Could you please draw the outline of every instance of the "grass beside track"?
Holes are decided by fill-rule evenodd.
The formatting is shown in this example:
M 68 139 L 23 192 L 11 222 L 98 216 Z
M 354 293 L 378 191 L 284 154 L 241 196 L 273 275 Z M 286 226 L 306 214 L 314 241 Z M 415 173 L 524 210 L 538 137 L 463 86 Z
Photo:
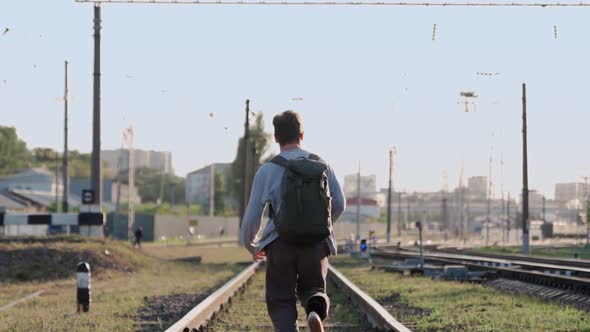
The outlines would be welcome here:
M 455 282 L 437 281 L 422 277 L 403 277 L 397 274 L 376 270 L 371 270 L 366 261 L 340 256 L 331 260 L 332 264 L 336 267 L 352 281 L 383 305 L 395 317 L 415 332 L 454 331 L 463 332 L 520 331 L 530 331 L 575 332 L 590 331 L 590 316 L 586 313 L 567 306 L 546 303 L 526 296 L 505 294 L 481 285 Z
M 574 258 L 574 254 L 576 250 L 572 245 L 571 247 L 531 247 L 530 250 L 531 255 L 537 256 L 541 256 L 563 258 Z M 506 247 L 494 247 L 490 246 L 488 247 L 483 247 L 472 250 L 480 251 L 486 253 L 513 254 L 522 254 L 522 247 L 518 246 Z M 584 245 L 580 245 L 579 250 L 579 258 L 584 259 L 590 259 L 590 247 L 584 247 Z
M 244 331 L 273 332 L 272 323 L 267 312 L 265 297 L 265 271 L 261 270 L 251 280 L 243 294 L 234 299 L 228 309 L 222 312 L 206 329 L 207 332 L 240 332 Z M 331 300 L 330 314 L 328 318 L 324 323 L 326 332 L 366 332 L 373 331 L 364 316 L 353 306 L 348 301 L 345 295 L 337 288 L 332 284 L 328 282 L 328 294 Z M 298 323 L 300 330 L 305 331 L 306 322 L 304 309 L 297 303 L 298 317 Z
M 95 264 L 102 267 L 92 271 L 92 301 L 89 313 L 80 315 L 75 313 L 76 284 L 74 271 L 75 267 L 69 263 L 59 269 L 71 269 L 71 273 L 58 278 L 44 278 L 22 281 L 15 279 L 0 281 L 0 303 L 9 303 L 19 298 L 39 290 L 46 291 L 41 296 L 27 301 L 0 313 L 0 331 L 142 331 L 146 330 L 159 331 L 171 325 L 174 321 L 157 321 L 158 310 L 153 310 L 172 294 L 192 294 L 194 299 L 201 299 L 228 280 L 244 268 L 245 264 L 234 264 L 238 261 L 247 261 L 251 258 L 243 248 L 186 248 L 185 254 L 181 248 L 174 248 L 174 253 L 167 253 L 167 248 L 132 250 L 125 242 L 107 241 L 61 241 L 53 243 L 7 243 L 0 244 L 0 250 L 5 252 L 16 249 L 28 249 L 35 247 L 54 249 L 49 257 L 55 262 L 59 262 L 59 258 L 53 257 L 60 252 L 81 252 L 91 253 L 90 257 L 97 260 Z M 199 255 L 204 259 L 201 264 L 181 262 L 175 262 L 169 258 Z M 109 265 L 110 260 L 126 265 L 126 269 L 119 270 Z M 149 307 L 156 315 L 139 315 L 140 309 Z M 23 267 L 28 268 L 27 263 L 23 261 Z M 104 250 L 109 250 L 109 255 L 104 254 Z M 43 269 L 43 264 L 36 267 Z M 159 255 L 170 259 L 163 259 Z

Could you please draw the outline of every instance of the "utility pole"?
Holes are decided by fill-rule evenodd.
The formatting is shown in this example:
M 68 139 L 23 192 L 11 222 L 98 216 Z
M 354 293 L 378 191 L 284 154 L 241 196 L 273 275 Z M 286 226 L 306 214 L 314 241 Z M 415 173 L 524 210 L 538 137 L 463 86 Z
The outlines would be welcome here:
M 575 216 L 576 224 L 576 244 L 574 252 L 574 258 L 576 258 L 580 257 L 580 198 L 579 194 L 578 185 L 576 185 L 576 198 L 578 202 L 577 201 L 576 208 L 576 218 Z
M 584 207 L 583 214 L 585 215 L 586 219 L 585 221 L 587 225 L 586 230 L 586 247 L 590 246 L 590 225 L 588 215 L 588 206 L 589 208 L 588 201 L 588 193 L 589 195 L 588 187 L 588 183 L 589 177 L 587 176 L 583 176 L 582 179 L 584 179 Z
M 164 197 L 165 177 L 165 166 L 167 163 L 167 154 L 164 154 L 164 163 L 161 167 L 160 182 L 160 188 L 158 202 L 158 206 L 161 206 L 164 202 L 165 198 Z
M 448 187 L 447 180 L 447 172 L 443 170 L 443 177 L 442 198 L 442 212 L 443 234 L 443 238 L 445 242 L 448 240 L 448 223 L 447 202 L 447 195 L 446 195 Z
M 386 238 L 386 242 L 389 243 L 391 242 L 391 209 L 392 191 L 393 165 L 393 160 L 395 152 L 395 147 L 394 147 L 389 150 L 389 179 L 387 205 L 387 225 Z
M 503 216 L 505 212 L 504 191 L 504 167 L 503 154 L 501 154 L 501 163 L 500 161 L 501 169 L 501 215 Z M 506 238 L 505 227 L 502 227 L 502 243 L 505 244 L 506 240 Z
M 359 165 L 357 179 L 357 215 L 356 236 L 356 240 L 359 241 L 360 239 L 360 222 L 361 216 L 360 212 L 361 194 L 361 169 L 360 162 L 359 160 Z
M 507 200 L 507 204 L 506 217 L 507 218 L 506 223 L 506 235 L 508 243 L 510 242 L 510 235 L 511 225 L 510 206 L 511 200 L 510 196 L 510 192 L 508 192 Z
M 133 238 L 132 237 L 133 231 L 135 224 L 134 202 L 135 180 L 134 155 L 133 141 L 134 135 L 133 129 L 131 126 L 124 131 L 124 140 L 127 146 L 128 152 L 128 219 L 129 239 Z
M 471 205 L 470 207 L 471 202 L 471 198 L 470 193 L 468 188 L 466 188 L 467 200 L 466 199 L 465 214 L 465 221 L 467 234 L 469 235 L 471 228 Z M 466 238 L 464 241 L 465 244 L 466 240 Z
M 456 237 L 459 237 L 464 240 L 465 238 L 464 222 L 463 209 L 462 195 L 462 191 L 462 190 L 456 193 L 455 202 L 455 211 L 459 212 L 457 213 L 452 218 L 457 219 L 453 222 L 456 224 Z
M 529 231 L 528 227 L 529 209 L 529 202 L 528 179 L 528 168 L 527 145 L 527 126 L 526 103 L 526 85 L 524 82 L 522 85 L 522 128 L 523 150 L 523 185 L 522 194 L 523 198 L 522 209 L 523 207 L 522 216 L 522 226 L 523 232 L 522 237 L 523 249 L 523 254 L 529 254 Z
M 401 232 L 402 214 L 401 199 L 402 195 L 400 190 L 398 193 L 398 206 L 397 213 L 398 217 L 397 224 L 398 236 L 401 243 Z
M 69 209 L 68 204 L 68 194 L 69 190 L 68 179 L 68 61 L 65 61 L 65 78 L 64 101 L 64 141 L 63 164 L 63 186 L 62 209 L 62 213 L 67 213 Z
M 135 191 L 135 180 L 134 145 L 134 135 L 133 128 L 129 126 L 129 144 L 128 148 L 129 154 L 128 161 L 129 159 L 129 167 L 128 171 L 129 173 L 128 177 L 129 181 L 128 188 L 129 193 L 128 194 L 128 205 L 129 225 L 135 225 L 135 218 L 134 205 L 135 199 L 134 195 Z
M 122 169 L 123 163 L 123 152 L 125 145 L 126 135 L 124 130 L 123 135 L 123 139 L 121 147 L 117 160 L 117 173 L 116 177 L 117 181 L 117 195 L 115 207 L 115 211 L 114 222 L 116 223 L 119 221 L 120 215 L 121 193 L 122 172 L 123 168 Z
M 210 183 L 209 204 L 209 216 L 212 217 L 214 216 L 215 206 L 215 165 L 213 162 L 210 167 Z
M 94 192 L 95 198 L 95 204 L 100 206 L 102 201 L 102 192 L 101 151 L 101 99 L 100 101 L 101 87 L 100 58 L 101 24 L 101 10 L 100 3 L 98 2 L 94 4 L 94 49 L 93 100 L 93 141 L 91 169 L 91 188 Z
M 59 212 L 59 185 L 59 154 L 57 150 L 55 152 L 55 213 Z
M 459 194 L 458 202 L 459 210 L 459 216 L 461 231 L 461 235 L 465 243 L 465 231 L 466 227 L 465 223 L 464 208 L 465 191 L 464 184 L 464 160 L 462 160 L 461 165 L 459 180 L 459 186 L 458 184 Z
M 410 195 L 411 194 L 407 193 L 406 200 L 406 216 L 405 220 L 406 228 L 406 235 L 407 233 L 408 227 L 410 219 Z
M 244 131 L 242 163 L 242 177 L 241 181 L 242 187 L 242 198 L 240 201 L 240 219 L 239 223 L 241 228 L 242 221 L 248 202 L 248 176 L 247 172 L 248 168 L 248 157 L 249 151 L 248 147 L 249 139 L 249 115 L 250 111 L 249 106 L 250 101 L 247 98 L 246 103 L 245 116 Z
M 489 170 L 488 175 L 487 197 L 486 220 L 486 227 L 485 242 L 485 246 L 489 246 L 489 231 L 491 219 L 490 221 L 491 206 L 492 186 L 492 179 L 491 181 L 492 173 L 492 166 L 493 158 L 492 160 L 493 152 L 493 145 L 490 146 Z
M 585 186 L 584 190 L 585 198 L 584 196 L 585 203 L 585 207 L 584 214 L 586 217 L 586 222 L 587 226 L 586 233 L 586 247 L 590 247 L 590 226 L 589 205 L 589 187 L 588 189 L 589 181 L 590 177 L 586 176 L 583 177 Z

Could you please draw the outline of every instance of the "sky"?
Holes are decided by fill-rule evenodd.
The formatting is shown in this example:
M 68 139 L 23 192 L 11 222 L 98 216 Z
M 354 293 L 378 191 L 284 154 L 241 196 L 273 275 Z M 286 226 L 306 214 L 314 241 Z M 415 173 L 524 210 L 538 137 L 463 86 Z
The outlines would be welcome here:
M 172 151 L 174 171 L 180 176 L 213 162 L 231 162 L 235 156 L 238 138 L 242 135 L 245 99 L 251 99 L 251 110 L 264 113 L 267 131 L 272 132 L 272 116 L 289 108 L 301 112 L 305 131 L 304 147 L 327 159 L 340 179 L 361 167 L 362 174 L 376 174 L 378 187 L 386 187 L 388 178 L 388 150 L 396 146 L 394 189 L 413 191 L 440 190 L 446 170 L 450 189 L 457 185 L 463 160 L 465 177 L 488 174 L 491 154 L 494 195 L 499 197 L 502 188 L 515 196 L 522 187 L 521 84 L 527 83 L 529 146 L 529 186 L 553 198 L 555 182 L 581 181 L 590 171 L 587 134 L 590 117 L 588 110 L 590 8 L 522 8 L 263 6 L 239 6 L 104 4 L 102 10 L 102 149 L 121 148 L 123 128 L 134 126 L 136 148 Z M 30 147 L 63 148 L 63 119 L 64 59 L 70 62 L 70 148 L 89 153 L 92 134 L 93 6 L 68 0 L 0 0 L 0 35 L 7 26 L 10 30 L 0 37 L 0 125 L 13 126 Z M 477 91 L 476 112 L 464 113 L 459 91 Z M 478 72 L 501 73 L 494 76 L 480 76 Z M 435 41 L 432 37 L 434 23 L 437 27 Z

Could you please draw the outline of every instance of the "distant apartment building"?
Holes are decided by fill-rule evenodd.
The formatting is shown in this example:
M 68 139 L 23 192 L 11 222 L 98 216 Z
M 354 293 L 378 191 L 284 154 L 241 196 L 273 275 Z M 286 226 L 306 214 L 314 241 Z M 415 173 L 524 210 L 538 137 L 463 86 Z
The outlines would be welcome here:
M 541 193 L 534 190 L 529 190 L 529 214 L 532 218 L 541 220 L 544 213 L 547 220 L 552 221 L 555 216 L 559 215 L 561 209 L 562 215 L 564 211 L 560 208 L 560 203 L 555 200 L 548 199 Z
M 562 203 L 572 201 L 577 199 L 581 201 L 585 199 L 587 193 L 587 189 L 586 184 L 573 182 L 571 183 L 557 183 L 555 186 L 555 200 Z
M 358 216 L 357 211 L 357 206 L 360 212 L 361 221 L 365 221 L 368 219 L 375 219 L 380 217 L 380 207 L 379 202 L 382 195 L 377 191 L 376 180 L 376 175 L 360 176 L 360 200 L 358 195 L 359 187 L 359 178 L 358 174 L 345 175 L 343 189 L 346 198 L 347 206 L 342 217 L 342 220 L 347 221 L 356 221 Z
M 361 222 L 367 221 L 369 219 L 378 219 L 380 216 L 381 208 L 377 204 L 375 200 L 363 198 L 359 201 L 356 197 L 348 198 L 347 196 L 346 201 L 347 206 L 341 218 L 344 221 L 356 221 L 360 214 Z
M 168 175 L 173 173 L 171 152 L 163 151 L 156 151 L 135 149 L 133 150 L 134 160 L 134 169 L 143 168 L 147 168 L 161 170 Z M 124 149 L 117 149 L 115 150 L 105 150 L 101 151 L 101 158 L 106 165 L 106 167 L 115 175 L 119 169 L 129 169 L 129 158 L 128 150 Z
M 365 176 L 360 176 L 360 193 L 361 198 L 368 198 L 376 200 L 377 191 L 376 180 L 376 175 L 369 175 Z M 358 184 L 358 174 L 345 175 L 344 181 L 343 190 L 346 197 L 357 197 L 359 185 Z
M 197 204 L 203 207 L 209 207 L 211 188 L 211 182 L 214 177 L 213 172 L 220 172 L 224 187 L 224 202 L 225 208 L 233 209 L 237 209 L 237 201 L 230 193 L 232 192 L 231 188 L 232 184 L 230 181 L 231 177 L 231 163 L 215 163 L 187 174 L 186 181 L 186 199 L 192 204 Z
M 534 209 L 542 209 L 543 203 L 545 196 L 542 194 L 536 191 L 530 190 L 529 193 L 529 208 Z
M 488 177 L 484 176 L 476 176 L 468 178 L 468 192 L 471 197 L 475 198 L 486 199 L 488 195 Z

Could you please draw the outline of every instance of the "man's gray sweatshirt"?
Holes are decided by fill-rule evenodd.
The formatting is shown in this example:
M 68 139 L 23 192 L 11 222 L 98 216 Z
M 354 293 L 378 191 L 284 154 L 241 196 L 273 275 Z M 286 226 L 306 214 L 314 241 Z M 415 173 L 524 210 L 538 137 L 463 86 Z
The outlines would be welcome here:
M 263 231 L 261 236 L 258 236 L 261 226 L 264 210 L 267 204 L 271 205 L 276 215 L 280 211 L 281 205 L 281 199 L 280 188 L 282 179 L 285 171 L 284 167 L 271 163 L 265 163 L 257 172 L 254 179 L 248 205 L 243 218 L 240 231 L 240 243 L 245 247 L 253 254 L 257 253 L 279 237 L 272 218 L 267 223 Z M 344 195 L 340 186 L 332 169 L 328 166 L 328 177 L 329 186 L 332 198 L 332 223 L 335 223 L 343 213 L 346 205 Z M 308 158 L 310 153 L 300 148 L 292 149 L 283 151 L 279 154 L 287 160 L 291 159 Z M 331 234 L 326 241 L 332 255 L 337 255 L 337 248 L 333 232 Z

